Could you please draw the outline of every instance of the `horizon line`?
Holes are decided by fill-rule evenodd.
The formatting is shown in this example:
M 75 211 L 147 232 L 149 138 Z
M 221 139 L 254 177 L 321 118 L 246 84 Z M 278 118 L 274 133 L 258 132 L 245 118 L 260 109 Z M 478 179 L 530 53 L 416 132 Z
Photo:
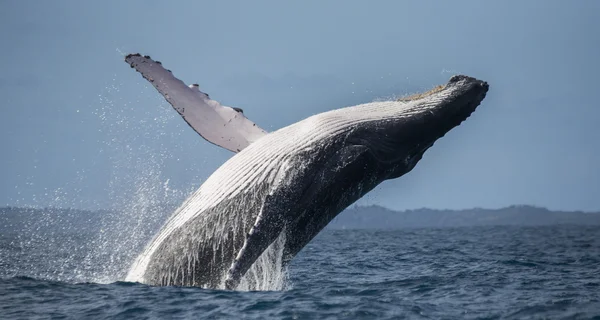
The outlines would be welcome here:
M 358 208 L 379 207 L 389 211 L 392 211 L 400 213 L 406 212 L 423 210 L 438 211 L 458 211 L 481 210 L 485 210 L 489 211 L 506 209 L 518 207 L 525 208 L 531 208 L 545 210 L 551 212 L 587 213 L 600 213 L 600 210 L 595 211 L 575 210 L 559 210 L 553 209 L 543 206 L 527 204 L 514 204 L 495 208 L 477 207 L 478 206 L 459 209 L 423 207 L 407 209 L 393 209 L 383 205 L 377 204 L 353 204 L 345 209 L 341 212 Z M 68 207 L 40 206 L 31 205 L 17 206 L 7 204 L 0 207 L 0 210 L 10 208 L 36 210 L 72 210 L 92 212 L 97 211 L 117 211 L 119 210 L 105 208 L 93 209 L 88 209 Z M 176 209 L 179 205 L 172 205 L 167 204 L 163 205 L 166 207 L 170 206 Z M 158 207 L 162 205 L 155 205 L 154 207 Z

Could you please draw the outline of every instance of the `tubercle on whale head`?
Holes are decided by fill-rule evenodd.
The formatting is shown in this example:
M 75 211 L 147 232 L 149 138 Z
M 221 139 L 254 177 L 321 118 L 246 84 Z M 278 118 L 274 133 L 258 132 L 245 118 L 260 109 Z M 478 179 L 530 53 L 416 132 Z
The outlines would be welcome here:
M 455 75 L 450 78 L 446 84 L 437 86 L 423 93 L 417 93 L 397 99 L 400 101 L 411 102 L 429 98 L 435 95 L 445 95 L 447 96 L 452 95 L 446 92 L 448 91 L 454 91 L 453 94 L 465 94 L 465 90 L 473 90 L 483 94 L 482 101 L 489 88 L 489 86 L 487 82 L 471 77 L 464 75 Z

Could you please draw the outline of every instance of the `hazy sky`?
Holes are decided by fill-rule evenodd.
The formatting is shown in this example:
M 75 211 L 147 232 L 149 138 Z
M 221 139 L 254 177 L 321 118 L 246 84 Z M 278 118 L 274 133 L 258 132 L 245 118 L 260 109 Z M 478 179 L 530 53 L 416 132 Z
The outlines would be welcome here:
M 532 204 L 556 209 L 600 210 L 600 105 L 598 101 L 600 66 L 600 1 L 420 1 L 77 1 L 0 1 L 0 134 L 0 205 L 73 206 L 87 209 L 166 201 L 175 203 L 201 183 L 232 154 L 203 140 L 189 128 L 153 88 L 123 62 L 123 54 L 138 52 L 153 56 L 187 83 L 199 82 L 201 89 L 224 104 L 243 108 L 247 116 L 267 130 L 274 130 L 319 112 L 423 90 L 446 82 L 453 73 L 464 73 L 490 82 L 490 93 L 474 116 L 436 143 L 412 172 L 399 179 L 387 182 L 358 202 L 379 204 L 397 209 L 427 207 L 440 208 L 499 207 L 514 204 Z

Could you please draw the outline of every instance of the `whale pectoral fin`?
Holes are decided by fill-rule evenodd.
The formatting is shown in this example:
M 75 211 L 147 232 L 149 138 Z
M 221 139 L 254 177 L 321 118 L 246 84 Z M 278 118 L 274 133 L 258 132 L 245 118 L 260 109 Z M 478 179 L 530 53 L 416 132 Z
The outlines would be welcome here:
M 284 229 L 285 223 L 280 214 L 275 214 L 274 209 L 280 206 L 274 206 L 274 196 L 268 196 L 255 223 L 247 235 L 243 246 L 237 255 L 228 272 L 225 286 L 228 290 L 232 290 L 237 287 L 242 277 L 265 250 L 274 242 Z
M 208 95 L 202 92 L 195 86 L 189 87 L 183 82 L 174 76 L 171 71 L 164 68 L 161 63 L 153 60 L 148 56 L 143 56 L 139 54 L 128 54 L 124 60 L 141 73 L 143 77 L 151 83 L 194 130 L 209 142 L 234 152 L 239 152 L 253 142 L 264 136 L 267 132 L 248 119 L 239 108 L 233 108 L 221 105 L 218 101 L 210 99 Z

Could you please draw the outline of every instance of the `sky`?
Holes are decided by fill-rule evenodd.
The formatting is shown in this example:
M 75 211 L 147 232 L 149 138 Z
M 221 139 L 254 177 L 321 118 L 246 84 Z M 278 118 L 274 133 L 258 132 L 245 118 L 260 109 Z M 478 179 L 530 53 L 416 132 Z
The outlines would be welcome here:
M 270 132 L 317 113 L 348 106 L 422 91 L 446 82 L 453 74 L 464 74 L 486 80 L 491 86 L 487 97 L 473 115 L 430 148 L 415 169 L 404 177 L 385 182 L 357 203 L 376 204 L 395 209 L 498 207 L 524 203 L 559 210 L 600 211 L 600 110 L 597 96 L 600 71 L 600 2 L 594 0 L 564 1 L 297 1 L 0 1 L 0 151 L 0 206 L 51 206 L 96 209 L 136 204 L 179 203 L 233 154 L 208 143 L 191 130 L 161 96 L 122 60 L 125 54 L 139 52 L 159 60 L 185 83 L 200 83 L 200 88 L 225 105 L 243 107 L 246 116 Z

